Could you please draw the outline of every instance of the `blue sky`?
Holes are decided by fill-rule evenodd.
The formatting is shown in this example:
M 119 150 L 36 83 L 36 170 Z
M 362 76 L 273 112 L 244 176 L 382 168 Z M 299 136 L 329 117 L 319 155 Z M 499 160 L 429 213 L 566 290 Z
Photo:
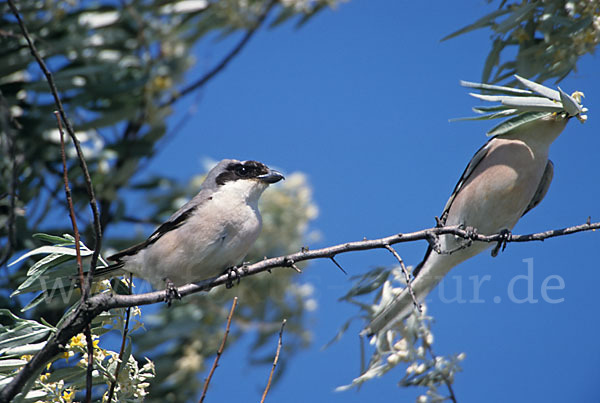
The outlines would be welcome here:
M 448 122 L 449 118 L 469 115 L 476 102 L 458 84 L 459 79 L 478 81 L 490 45 L 490 31 L 478 31 L 440 44 L 440 38 L 492 10 L 486 1 L 450 2 L 423 2 L 354 0 L 322 13 L 298 31 L 290 24 L 271 30 L 262 29 L 237 59 L 202 92 L 193 117 L 149 166 L 147 170 L 185 179 L 203 170 L 204 158 L 257 159 L 287 172 L 302 171 L 309 177 L 321 215 L 312 225 L 324 235 L 312 248 L 432 227 L 471 155 L 486 141 L 485 133 L 494 123 Z M 454 385 L 459 402 L 545 401 L 599 401 L 600 349 L 598 344 L 597 295 L 594 285 L 600 280 L 599 259 L 600 233 L 589 232 L 535 243 L 512 244 L 494 260 L 487 251 L 454 269 L 446 286 L 449 291 L 461 280 L 465 299 L 473 299 L 471 276 L 492 276 L 479 290 L 483 303 L 441 303 L 436 290 L 429 299 L 429 312 L 434 316 L 435 352 L 441 355 L 464 352 L 468 355 Z M 334 393 L 335 387 L 349 382 L 359 373 L 359 323 L 354 323 L 341 342 L 322 352 L 321 348 L 350 316 L 357 313 L 353 306 L 336 301 L 349 289 L 351 280 L 327 261 L 314 261 L 298 279 L 315 284 L 319 308 L 308 324 L 315 335 L 312 347 L 292 357 L 282 378 L 266 399 L 272 402 L 326 402 L 411 401 L 425 390 L 397 388 L 403 368 L 365 385 L 360 391 Z M 578 69 L 560 84 L 565 91 L 584 90 L 590 119 L 584 126 L 573 120 L 552 147 L 550 157 L 555 163 L 555 177 L 545 200 L 517 224 L 513 233 L 529 233 L 583 223 L 590 214 L 593 220 L 600 219 L 598 159 L 600 124 L 595 112 L 600 110 L 599 57 L 585 56 Z M 212 382 L 208 399 L 214 401 L 258 401 L 270 368 L 249 366 L 239 360 L 245 345 L 226 350 Z M 372 267 L 396 263 L 388 252 L 369 251 L 342 255 L 338 259 L 350 275 L 363 273 Z M 539 302 L 517 304 L 508 301 L 508 286 L 515 276 L 527 274 L 527 258 L 533 261 L 533 296 Z M 197 49 L 197 66 L 191 75 L 199 76 L 218 60 L 222 45 L 206 43 Z M 565 299 L 556 305 L 542 300 L 542 281 L 553 274 L 564 279 L 564 289 L 548 291 L 551 299 Z M 426 248 L 425 242 L 397 246 L 407 264 L 418 264 Z M 194 101 L 194 96 L 178 104 L 172 126 Z M 525 281 L 516 281 L 515 295 L 526 297 Z

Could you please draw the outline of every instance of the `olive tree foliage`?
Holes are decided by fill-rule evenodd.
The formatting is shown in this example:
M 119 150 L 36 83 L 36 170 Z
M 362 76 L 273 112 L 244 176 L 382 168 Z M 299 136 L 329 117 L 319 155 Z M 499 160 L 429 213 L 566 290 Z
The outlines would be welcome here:
M 144 174 L 144 168 L 171 135 L 166 121 L 181 97 L 205 85 L 231 61 L 258 28 L 269 23 L 271 29 L 289 20 L 300 26 L 324 8 L 335 5 L 335 0 L 196 0 L 174 1 L 165 0 L 85 1 L 20 0 L 15 3 L 40 54 L 52 72 L 66 112 L 83 147 L 99 207 L 105 250 L 128 246 L 140 240 L 199 190 L 202 174 L 184 183 L 169 178 Z M 0 264 L 3 274 L 0 280 L 0 360 L 0 388 L 35 354 L 80 297 L 78 291 L 56 288 L 53 297 L 42 291 L 58 279 L 71 278 L 77 271 L 72 254 L 73 239 L 64 196 L 59 135 L 49 84 L 31 54 L 15 18 L 6 2 L 0 5 Z M 214 356 L 232 293 L 217 289 L 207 295 L 196 295 L 170 309 L 162 306 L 142 320 L 138 309 L 132 310 L 130 337 L 120 359 L 118 351 L 105 350 L 101 336 L 112 330 L 122 330 L 127 316 L 124 309 L 102 314 L 91 323 L 95 342 L 94 363 L 94 396 L 108 398 L 107 388 L 115 379 L 118 362 L 122 361 L 112 400 L 117 401 L 148 399 L 159 401 L 184 401 L 197 394 L 206 356 Z M 308 343 L 311 335 L 303 328 L 307 310 L 314 308 L 311 285 L 293 282 L 290 274 L 253 276 L 234 290 L 241 303 L 235 317 L 230 343 L 245 333 L 253 334 L 255 347 L 248 357 L 253 363 L 271 360 L 273 351 L 260 348 L 276 334 L 283 318 L 288 318 L 286 348 L 293 352 Z M 290 173 L 286 182 L 269 190 L 261 201 L 264 223 L 263 234 L 246 259 L 255 260 L 300 249 L 311 235 L 307 226 L 317 213 L 308 181 L 302 173 Z M 61 355 L 27 385 L 20 399 L 70 401 L 85 385 L 86 342 L 82 337 L 74 337 Z M 73 145 L 67 141 L 66 151 L 70 185 L 83 244 L 93 248 L 94 236 L 88 205 L 88 196 Z M 225 56 L 205 71 L 195 68 L 192 48 L 200 43 L 218 48 Z M 93 292 L 127 292 L 126 280 L 100 283 Z M 123 236 L 113 237 L 107 230 L 120 223 L 136 229 Z M 7 263 L 23 250 L 37 251 L 22 263 L 9 267 Z M 146 206 L 142 211 L 133 207 L 125 193 Z M 147 356 L 160 364 L 157 370 Z M 233 41 L 219 41 L 229 35 Z
M 498 8 L 474 22 L 443 38 L 445 40 L 479 29 L 489 29 L 491 33 L 492 47 L 485 61 L 482 73 L 482 83 L 497 83 L 509 79 L 515 74 L 541 82 L 552 78 L 558 82 L 574 70 L 580 57 L 594 52 L 600 42 L 600 2 L 596 0 L 545 0 L 513 2 L 501 0 Z

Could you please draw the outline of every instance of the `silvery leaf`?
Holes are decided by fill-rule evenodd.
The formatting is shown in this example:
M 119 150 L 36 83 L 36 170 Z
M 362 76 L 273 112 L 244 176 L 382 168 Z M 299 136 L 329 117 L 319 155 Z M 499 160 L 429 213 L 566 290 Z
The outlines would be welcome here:
M 559 92 L 550 88 L 524 78 L 519 76 L 515 74 L 514 77 L 523 85 L 533 91 L 548 98 L 556 101 L 560 101 L 561 99 Z
M 564 110 L 563 106 L 559 103 L 553 101 L 546 98 L 536 97 L 506 97 L 500 102 L 504 105 L 520 109 L 520 110 L 535 111 L 560 112 Z
M 460 85 L 469 88 L 480 89 L 485 91 L 516 95 L 518 96 L 531 95 L 532 93 L 531 91 L 522 89 L 502 86 L 481 83 L 477 83 L 460 80 Z
M 550 115 L 552 113 L 546 112 L 526 112 L 503 122 L 491 129 L 487 134 L 489 136 L 497 136 L 508 133 L 510 131 L 522 125 L 542 118 Z
M 560 95 L 561 100 L 565 111 L 566 111 L 569 116 L 577 116 L 582 112 L 582 108 L 580 104 L 572 97 L 566 93 L 559 87 L 558 87 Z
M 474 120 L 487 120 L 505 117 L 511 116 L 517 114 L 519 111 L 516 109 L 508 109 L 497 112 L 489 114 L 471 117 L 455 118 L 448 120 L 451 122 L 457 121 Z

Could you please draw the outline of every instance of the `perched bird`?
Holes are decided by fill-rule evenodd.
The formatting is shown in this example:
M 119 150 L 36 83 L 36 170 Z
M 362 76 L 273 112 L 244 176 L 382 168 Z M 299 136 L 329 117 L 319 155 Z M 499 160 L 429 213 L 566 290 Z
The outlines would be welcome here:
M 258 206 L 258 201 L 264 190 L 271 184 L 279 181 L 284 178 L 282 174 L 257 161 L 241 161 L 226 159 L 219 162 L 208 174 L 197 195 L 182 207 L 152 233 L 147 240 L 108 257 L 108 260 L 117 262 L 107 267 L 97 269 L 95 274 L 103 278 L 127 273 L 131 273 L 148 281 L 156 288 L 177 286 L 206 279 L 223 273 L 228 269 L 240 263 L 256 240 L 262 228 L 262 221 Z
M 585 112 L 586 108 L 579 108 L 577 114 L 561 113 L 547 113 L 542 116 L 538 109 L 526 109 L 523 113 L 535 118 L 519 125 L 509 125 L 505 132 L 492 138 L 477 151 L 467 166 L 445 206 L 440 219 L 442 225 L 453 226 L 459 225 L 483 235 L 502 233 L 508 234 L 521 217 L 539 204 L 546 194 L 553 178 L 553 163 L 548 159 L 549 147 L 565 128 L 570 117 L 579 116 L 579 112 Z M 451 235 L 443 235 L 439 237 L 439 253 L 430 246 L 423 260 L 414 270 L 410 285 L 418 301 L 422 301 L 453 267 L 490 247 L 489 243 L 473 242 Z M 390 327 L 397 321 L 404 319 L 412 312 L 414 300 L 406 288 L 378 313 L 364 330 L 363 334 L 372 335 Z M 540 85 L 517 77 L 538 90 Z M 532 98 L 527 92 L 528 99 L 523 102 L 531 108 Z M 554 99 L 561 95 L 554 90 Z M 514 97 L 504 97 L 515 103 Z M 498 250 L 497 246 L 492 253 L 494 257 Z M 502 101 L 501 97 L 488 97 Z

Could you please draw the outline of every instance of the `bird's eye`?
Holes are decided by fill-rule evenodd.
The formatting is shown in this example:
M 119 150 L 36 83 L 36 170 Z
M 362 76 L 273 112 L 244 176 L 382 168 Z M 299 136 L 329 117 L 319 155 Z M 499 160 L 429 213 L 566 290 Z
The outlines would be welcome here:
M 235 169 L 235 173 L 239 176 L 242 177 L 245 177 L 249 175 L 250 171 L 244 166 L 239 166 Z

